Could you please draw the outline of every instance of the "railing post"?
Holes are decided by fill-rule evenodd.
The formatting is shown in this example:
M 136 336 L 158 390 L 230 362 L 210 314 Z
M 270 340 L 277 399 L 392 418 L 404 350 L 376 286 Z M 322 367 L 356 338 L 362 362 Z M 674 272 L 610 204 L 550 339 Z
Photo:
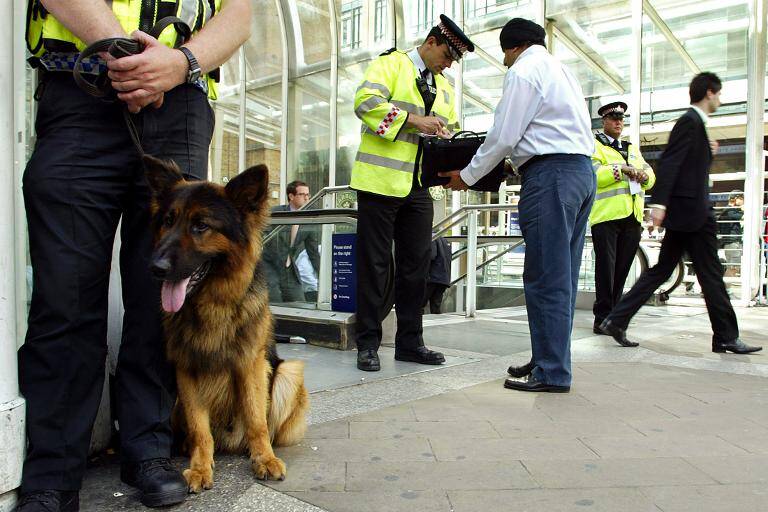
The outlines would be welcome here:
M 477 210 L 468 210 L 467 221 L 467 277 L 466 281 L 467 285 L 466 294 L 466 317 L 470 318 L 475 316 L 476 310 L 476 278 L 477 256 L 477 219 L 478 215 Z
M 326 303 L 330 304 L 331 299 L 332 239 L 333 226 L 329 224 L 323 224 L 321 233 L 321 248 L 320 271 L 318 275 L 318 285 L 317 308 L 321 309 L 321 304 Z M 335 206 L 335 193 L 326 193 L 323 198 L 323 209 L 329 209 Z

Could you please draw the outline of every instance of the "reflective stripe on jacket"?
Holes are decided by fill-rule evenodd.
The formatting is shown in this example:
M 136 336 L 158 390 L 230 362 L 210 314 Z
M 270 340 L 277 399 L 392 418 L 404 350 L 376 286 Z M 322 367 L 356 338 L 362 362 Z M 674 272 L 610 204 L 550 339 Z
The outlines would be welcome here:
M 394 197 L 406 197 L 410 191 L 419 147 L 419 137 L 416 129 L 404 127 L 408 113 L 425 116 L 425 106 L 416 84 L 417 69 L 406 53 L 394 51 L 375 59 L 367 68 L 363 81 L 356 91 L 354 106 L 356 115 L 362 122 L 361 141 L 352 171 L 350 187 L 354 189 Z M 444 76 L 436 75 L 434 84 L 437 90 L 435 100 L 430 114 L 440 118 L 451 132 L 458 131 L 458 123 L 454 108 L 454 91 Z
M 643 217 L 644 197 L 643 192 L 631 196 L 629 181 L 625 175 L 618 173 L 620 180 L 616 181 L 616 175 L 613 170 L 613 164 L 620 166 L 626 164 L 644 171 L 649 177 L 648 181 L 641 186 L 644 191 L 651 188 L 655 182 L 655 175 L 651 167 L 646 163 L 637 147 L 633 144 L 621 142 L 628 145 L 628 157 L 626 162 L 621 154 L 615 149 L 605 144 L 598 138 L 595 143 L 595 152 L 592 157 L 593 167 L 596 173 L 597 181 L 597 192 L 590 216 L 590 225 L 612 220 L 623 219 L 634 213 L 638 222 L 642 222 Z

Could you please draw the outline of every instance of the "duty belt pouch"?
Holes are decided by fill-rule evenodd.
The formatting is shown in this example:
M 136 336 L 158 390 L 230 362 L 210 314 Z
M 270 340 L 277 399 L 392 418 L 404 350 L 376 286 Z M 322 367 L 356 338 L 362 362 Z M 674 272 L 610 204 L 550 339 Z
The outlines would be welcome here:
M 424 138 L 423 145 L 422 173 L 421 180 L 423 185 L 428 187 L 448 184 L 451 179 L 438 176 L 438 173 L 462 169 L 468 165 L 480 146 L 485 141 L 485 135 L 467 131 L 457 132 L 451 139 L 444 139 L 437 137 Z M 507 176 L 504 170 L 504 160 L 502 160 L 485 176 L 469 188 L 476 191 L 497 192 L 502 181 L 506 180 Z

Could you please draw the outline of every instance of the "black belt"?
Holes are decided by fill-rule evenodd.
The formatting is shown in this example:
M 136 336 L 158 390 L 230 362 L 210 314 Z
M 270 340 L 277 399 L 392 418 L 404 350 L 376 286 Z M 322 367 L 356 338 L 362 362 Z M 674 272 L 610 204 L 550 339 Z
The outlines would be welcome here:
M 522 175 L 531 164 L 545 160 L 551 157 L 574 156 L 583 156 L 586 158 L 590 158 L 585 155 L 572 154 L 568 153 L 553 153 L 555 154 L 535 155 L 529 159 L 523 164 L 518 168 L 518 172 Z

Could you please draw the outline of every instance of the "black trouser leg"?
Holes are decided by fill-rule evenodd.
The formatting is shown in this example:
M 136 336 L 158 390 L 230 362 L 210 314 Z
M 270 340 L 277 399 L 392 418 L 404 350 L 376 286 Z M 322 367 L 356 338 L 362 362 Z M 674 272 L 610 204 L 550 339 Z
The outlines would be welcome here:
M 395 251 L 395 305 L 397 320 L 397 330 L 395 340 L 396 347 L 406 350 L 411 350 L 423 345 L 422 332 L 422 317 L 427 275 L 429 270 L 431 235 L 431 225 L 433 218 L 433 203 L 427 189 L 415 189 L 409 195 L 398 211 L 394 229 Z
M 159 298 L 160 283 L 152 278 L 148 269 L 153 243 L 149 224 L 151 215 L 149 210 L 150 192 L 142 168 L 135 169 L 130 198 L 126 203 L 121 231 L 122 240 L 121 261 L 124 307 L 123 333 L 116 374 L 118 415 L 123 460 L 136 461 L 169 456 L 172 437 L 170 426 L 170 416 L 175 400 L 175 382 L 173 368 L 167 361 L 162 333 Z M 142 119 L 142 143 L 147 153 L 175 160 L 188 180 L 206 179 L 208 150 L 213 130 L 213 114 L 203 92 L 191 86 L 182 86 L 166 93 L 162 109 L 146 109 Z
M 49 77 L 40 102 L 36 124 L 38 139 L 24 176 L 24 192 L 29 234 L 29 245 L 33 274 L 33 289 L 26 341 L 19 351 L 19 380 L 21 392 L 26 400 L 26 425 L 29 444 L 23 469 L 22 493 L 45 489 L 76 490 L 80 488 L 85 467 L 92 427 L 101 397 L 107 351 L 107 297 L 113 240 L 129 178 L 115 169 L 124 169 L 137 162 L 118 110 L 87 96 L 76 87 L 70 76 Z
M 709 219 L 702 229 L 690 237 L 688 247 L 697 278 L 701 286 L 713 331 L 713 342 L 730 342 L 739 337 L 738 323 L 723 281 L 723 268 L 717 253 L 716 225 L 714 219 Z
M 595 301 L 593 307 L 593 312 L 596 324 L 600 322 L 610 313 L 613 306 L 613 293 L 616 263 L 617 241 L 620 229 L 616 221 L 607 221 L 591 226 L 592 241 L 595 257 L 594 263 L 595 273 Z
M 382 336 L 382 306 L 385 301 L 386 283 L 391 255 L 395 220 L 398 208 L 404 200 L 358 191 L 357 259 L 357 289 L 356 340 L 358 350 L 379 348 Z
M 616 256 L 611 309 L 619 302 L 623 293 L 626 280 L 637 252 L 641 238 L 642 228 L 633 215 L 622 220 L 622 225 L 617 237 L 616 246 Z
M 677 232 L 667 229 L 662 242 L 658 263 L 642 274 L 630 291 L 625 294 L 609 315 L 607 319 L 620 328 L 626 329 L 631 319 L 652 295 L 656 289 L 668 279 L 682 256 L 689 233 Z

